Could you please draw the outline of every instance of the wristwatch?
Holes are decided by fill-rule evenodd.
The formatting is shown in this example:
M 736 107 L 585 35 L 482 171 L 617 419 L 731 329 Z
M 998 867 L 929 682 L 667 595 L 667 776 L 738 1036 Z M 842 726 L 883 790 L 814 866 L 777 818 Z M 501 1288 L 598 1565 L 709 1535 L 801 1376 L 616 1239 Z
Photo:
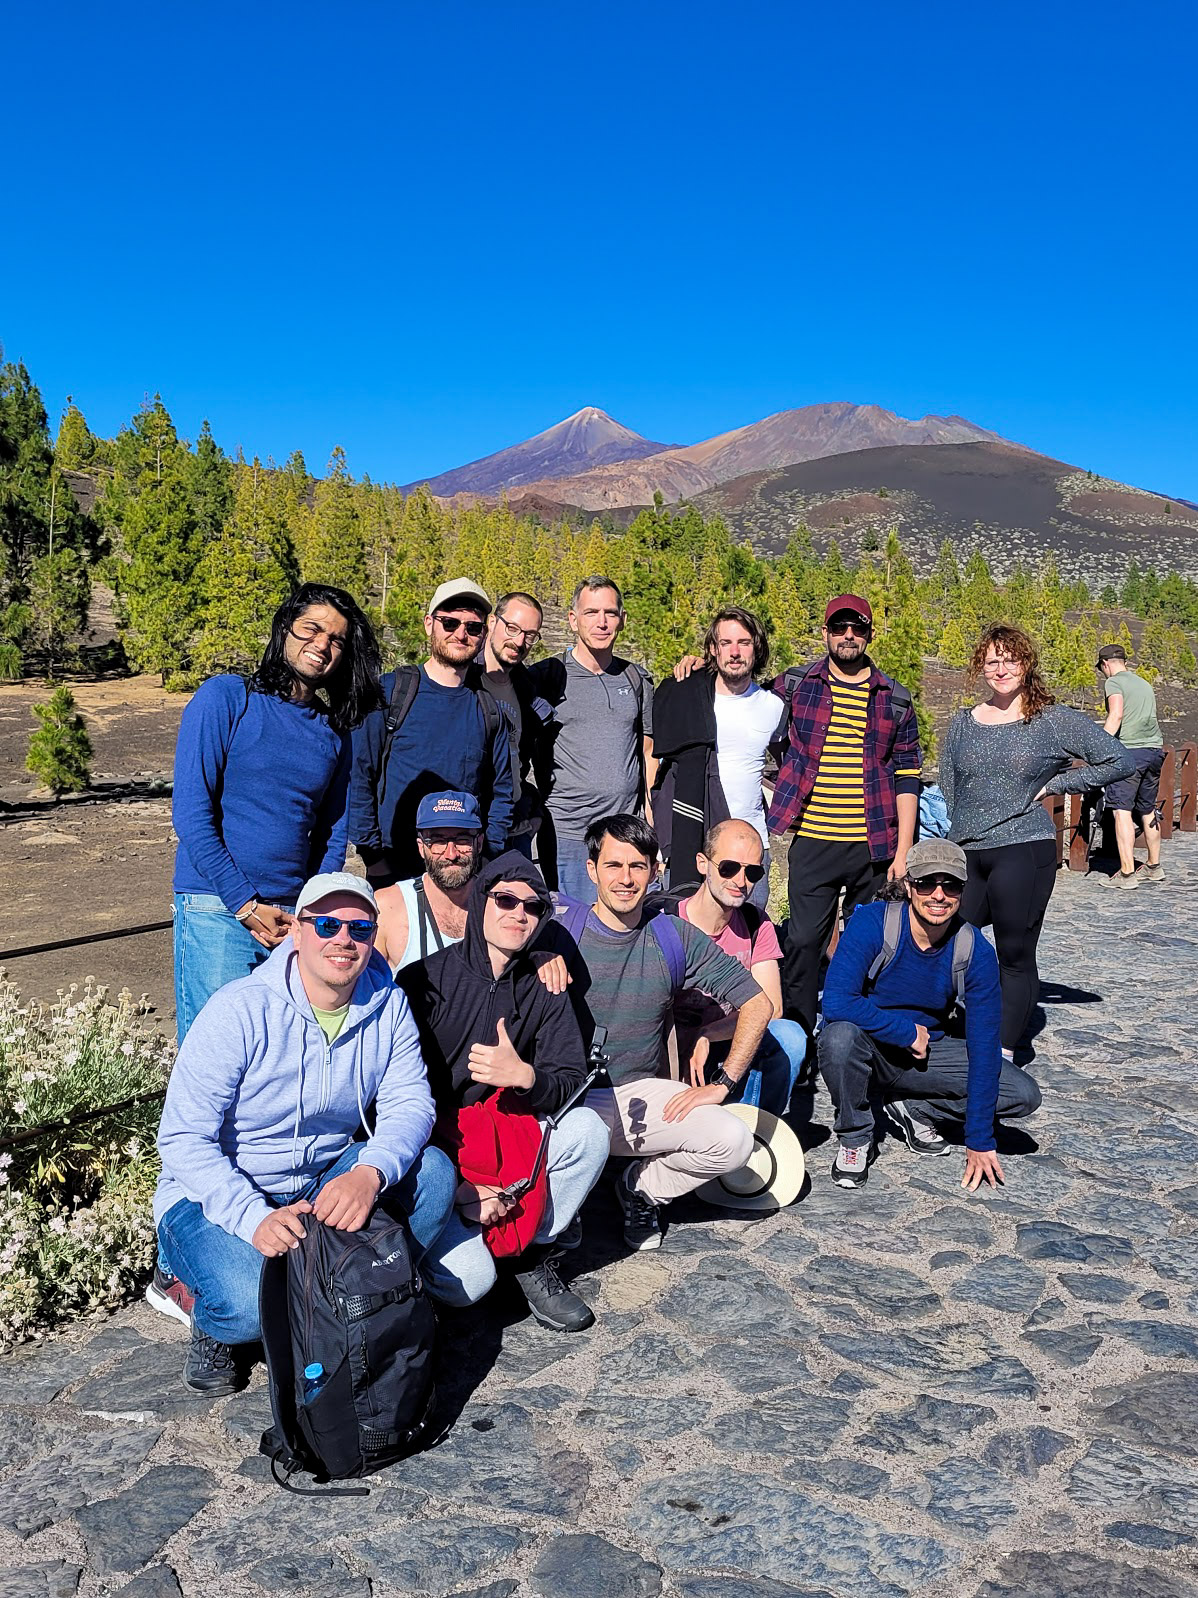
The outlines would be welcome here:
M 731 1093 L 737 1086 L 737 1080 L 730 1077 L 726 1071 L 721 1067 L 709 1077 L 707 1085 L 717 1085 L 725 1088 Z

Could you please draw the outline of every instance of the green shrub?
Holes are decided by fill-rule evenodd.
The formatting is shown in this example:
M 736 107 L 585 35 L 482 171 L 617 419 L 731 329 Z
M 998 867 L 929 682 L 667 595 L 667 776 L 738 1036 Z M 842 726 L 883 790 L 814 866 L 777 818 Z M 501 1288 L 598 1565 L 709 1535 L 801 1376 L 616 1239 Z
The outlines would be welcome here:
M 75 1316 L 118 1305 L 133 1292 L 153 1264 L 156 1244 L 150 1204 L 159 1168 L 154 1142 L 161 1106 L 157 1098 L 73 1128 L 54 1128 L 34 1141 L 0 1152 L 0 1348 L 54 1327 Z M 0 973 L 0 1139 L 67 1116 L 163 1089 L 174 1050 L 170 1040 L 142 1029 L 143 1006 L 124 991 L 113 1005 L 89 977 L 81 993 L 74 984 L 53 1007 L 22 1003 L 18 989 Z
M 56 795 L 87 790 L 90 779 L 91 742 L 73 696 L 64 684 L 53 691 L 49 704 L 32 706 L 32 712 L 41 725 L 31 738 L 26 764 L 27 769 L 41 780 Z
M 0 641 L 0 681 L 18 681 L 21 677 L 23 665 L 20 647 L 16 643 L 9 641 Z

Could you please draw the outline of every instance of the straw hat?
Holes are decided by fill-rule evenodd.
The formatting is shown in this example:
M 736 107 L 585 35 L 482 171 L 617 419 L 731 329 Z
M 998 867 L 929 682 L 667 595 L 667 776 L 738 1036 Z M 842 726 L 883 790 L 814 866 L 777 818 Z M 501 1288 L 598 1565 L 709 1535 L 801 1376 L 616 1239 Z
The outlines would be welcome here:
M 754 1148 L 747 1165 L 704 1184 L 696 1190 L 696 1196 L 709 1203 L 723 1207 L 748 1211 L 769 1212 L 788 1206 L 797 1198 L 804 1182 L 805 1164 L 802 1148 L 796 1136 L 783 1121 L 758 1107 L 733 1102 L 722 1107 L 743 1121 L 753 1134 Z

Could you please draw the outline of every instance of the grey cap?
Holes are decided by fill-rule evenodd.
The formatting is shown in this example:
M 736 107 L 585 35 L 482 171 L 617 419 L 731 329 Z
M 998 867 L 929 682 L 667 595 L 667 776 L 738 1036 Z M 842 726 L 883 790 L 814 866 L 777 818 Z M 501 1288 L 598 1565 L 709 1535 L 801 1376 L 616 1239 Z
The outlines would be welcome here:
M 442 609 L 451 608 L 454 600 L 475 606 L 481 609 L 485 615 L 491 613 L 492 605 L 485 591 L 476 583 L 468 578 L 447 580 L 438 586 L 429 604 L 427 614 L 431 615 Z
M 1121 644 L 1114 643 L 1103 645 L 1098 652 L 1097 661 L 1099 665 L 1110 660 L 1121 660 L 1126 661 L 1127 657 L 1126 650 Z
M 963 883 L 967 880 L 968 871 L 965 852 L 959 845 L 944 838 L 934 837 L 918 841 L 908 852 L 906 862 L 906 874 L 908 878 L 918 878 L 938 872 L 951 876 Z
M 353 896 L 359 899 L 377 915 L 378 911 L 377 899 L 371 886 L 365 879 L 348 871 L 320 873 L 310 878 L 301 889 L 295 908 L 296 915 L 326 897 L 336 894 Z

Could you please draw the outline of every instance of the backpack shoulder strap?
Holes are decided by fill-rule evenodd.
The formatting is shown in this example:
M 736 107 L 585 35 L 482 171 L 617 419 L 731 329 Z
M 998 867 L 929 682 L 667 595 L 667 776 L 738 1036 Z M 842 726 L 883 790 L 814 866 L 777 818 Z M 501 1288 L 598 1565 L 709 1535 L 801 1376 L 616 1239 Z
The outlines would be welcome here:
M 639 718 L 643 723 L 644 689 L 644 676 L 633 663 L 627 663 L 624 669 L 624 675 L 635 695 L 637 700 Z
M 428 957 L 428 936 L 431 931 L 435 941 L 437 953 L 442 951 L 446 946 L 440 929 L 428 905 L 423 882 L 423 876 L 415 878 L 414 893 L 419 923 L 420 953 L 421 961 Z
M 649 922 L 649 927 L 665 961 L 673 989 L 676 993 L 684 987 L 686 970 L 686 951 L 680 934 L 672 916 L 665 914 L 656 916 Z
M 867 973 L 866 982 L 872 989 L 877 979 L 895 958 L 901 937 L 903 901 L 888 901 L 885 906 L 883 925 L 883 939 L 882 946 L 872 962 Z
M 386 714 L 386 739 L 384 755 L 395 733 L 403 723 L 412 706 L 419 687 L 419 667 L 411 664 L 396 668 Z
M 485 739 L 488 752 L 491 750 L 503 715 L 499 703 L 491 692 L 483 686 L 478 686 L 475 690 L 479 705 L 483 712 L 485 725 Z
M 913 700 L 910 691 L 901 683 L 886 674 L 882 673 L 891 695 L 892 702 L 896 709 L 902 712 L 913 706 Z
M 564 908 L 564 912 L 560 918 L 562 924 L 576 944 L 580 944 L 581 938 L 591 906 L 575 902 L 568 902 Z
M 952 978 L 957 1006 L 963 1006 L 965 999 L 965 981 L 974 950 L 975 930 L 971 923 L 963 923 L 954 937 L 952 957 Z

